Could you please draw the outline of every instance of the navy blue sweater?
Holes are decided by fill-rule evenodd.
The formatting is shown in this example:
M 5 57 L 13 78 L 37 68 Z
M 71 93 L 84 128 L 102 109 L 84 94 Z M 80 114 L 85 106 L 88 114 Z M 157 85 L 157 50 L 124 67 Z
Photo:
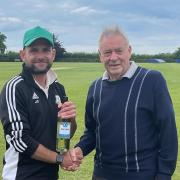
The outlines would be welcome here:
M 177 136 L 174 113 L 172 103 L 168 91 L 166 83 L 163 77 L 159 72 L 138 67 L 132 78 L 125 78 L 115 81 L 110 81 L 99 79 L 92 83 L 89 89 L 86 105 L 85 122 L 86 129 L 77 146 L 81 147 L 84 155 L 86 155 L 91 152 L 94 148 L 96 149 L 94 174 L 111 179 L 120 177 L 124 173 L 134 173 L 134 177 L 140 174 L 143 176 L 152 175 L 157 175 L 163 178 L 163 180 L 170 179 L 175 169 L 177 157 L 177 149 L 178 145 L 177 140 Z

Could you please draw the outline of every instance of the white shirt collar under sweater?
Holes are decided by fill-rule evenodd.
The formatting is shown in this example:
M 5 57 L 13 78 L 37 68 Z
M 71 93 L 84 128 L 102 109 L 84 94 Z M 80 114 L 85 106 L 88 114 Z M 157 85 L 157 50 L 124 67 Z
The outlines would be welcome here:
M 55 72 L 51 69 L 47 72 L 46 87 L 45 88 L 43 87 L 34 79 L 36 84 L 40 87 L 39 88 L 43 90 L 46 95 L 47 99 L 48 97 L 48 93 L 49 87 L 57 78 L 57 76 Z
M 134 61 L 130 61 L 130 67 L 126 73 L 119 79 L 123 79 L 121 78 L 126 77 L 129 79 L 132 78 L 132 77 L 137 69 L 138 67 L 138 66 Z M 106 70 L 103 74 L 102 80 L 106 80 L 111 81 L 107 72 Z

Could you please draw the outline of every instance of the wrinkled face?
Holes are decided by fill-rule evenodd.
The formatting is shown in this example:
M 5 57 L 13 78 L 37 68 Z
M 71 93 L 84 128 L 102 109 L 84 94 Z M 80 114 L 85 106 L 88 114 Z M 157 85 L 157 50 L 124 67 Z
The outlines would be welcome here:
M 130 60 L 129 62 L 131 55 L 131 48 L 125 38 L 119 35 L 113 35 L 105 37 L 107 36 L 105 36 L 103 37 L 100 43 L 99 52 L 100 60 L 104 65 L 111 80 L 116 80 L 120 78 L 126 73 L 130 66 Z
M 30 70 L 32 74 L 45 74 L 50 68 L 51 67 L 55 57 L 55 51 L 52 47 L 48 42 L 47 40 L 43 39 L 38 39 L 32 43 L 29 47 L 25 47 L 20 53 L 21 58 L 25 64 L 26 67 Z

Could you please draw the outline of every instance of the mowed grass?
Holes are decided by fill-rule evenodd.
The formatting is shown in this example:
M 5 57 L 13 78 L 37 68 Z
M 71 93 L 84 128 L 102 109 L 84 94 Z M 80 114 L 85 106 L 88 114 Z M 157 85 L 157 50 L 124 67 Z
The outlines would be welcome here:
M 58 80 L 65 86 L 67 95 L 69 96 L 69 99 L 75 103 L 77 107 L 77 120 L 78 128 L 75 135 L 71 141 L 71 147 L 73 147 L 78 141 L 84 130 L 84 110 L 85 104 L 88 88 L 92 81 L 97 78 L 101 76 L 104 70 L 103 66 L 99 63 L 54 63 L 53 67 L 58 76 Z M 165 78 L 166 78 L 169 89 L 172 99 L 174 106 L 176 117 L 176 122 L 178 130 L 178 134 L 180 135 L 180 79 L 179 75 L 180 69 L 180 64 L 171 63 L 173 64 L 164 63 L 166 64 L 139 64 L 142 66 L 147 68 L 154 69 L 161 71 Z M 90 180 L 92 175 L 93 167 L 93 160 L 94 152 L 90 153 L 84 160 L 79 170 L 75 172 L 68 172 L 61 170 L 59 179 L 64 180 Z M 4 83 L 13 76 L 17 74 L 21 71 L 21 63 L 0 63 L 0 89 L 2 88 Z M 2 126 L 0 124 L 0 161 L 2 162 L 4 151 L 5 153 L 5 144 L 3 134 Z M 180 180 L 180 158 L 178 158 L 177 167 L 175 172 L 173 176 L 173 180 Z M 0 174 L 2 171 L 2 163 L 0 163 Z

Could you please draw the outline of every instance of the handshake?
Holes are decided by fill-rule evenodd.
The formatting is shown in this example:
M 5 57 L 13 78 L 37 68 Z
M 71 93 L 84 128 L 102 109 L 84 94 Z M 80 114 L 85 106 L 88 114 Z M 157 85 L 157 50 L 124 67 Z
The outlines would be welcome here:
M 83 157 L 83 153 L 80 147 L 75 147 L 77 148 L 71 149 L 63 155 L 63 160 L 61 164 L 61 168 L 67 171 L 76 171 L 79 167 L 82 161 Z

